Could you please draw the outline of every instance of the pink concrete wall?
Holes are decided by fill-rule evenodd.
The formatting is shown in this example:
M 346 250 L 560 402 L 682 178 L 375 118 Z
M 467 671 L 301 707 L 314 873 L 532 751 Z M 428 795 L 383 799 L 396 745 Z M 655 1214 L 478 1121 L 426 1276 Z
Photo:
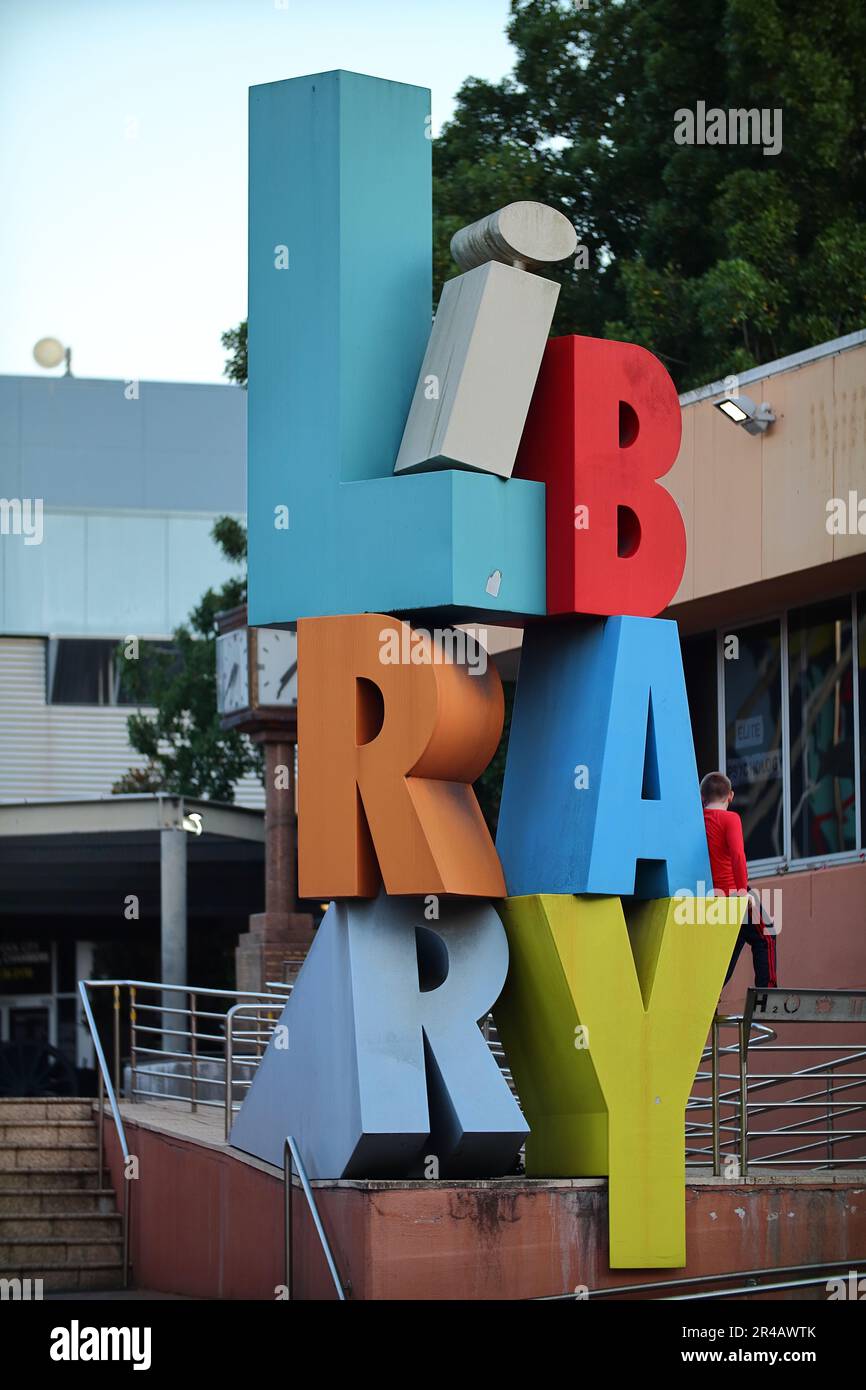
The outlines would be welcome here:
M 782 928 L 778 941 L 780 983 L 785 986 L 823 989 L 866 988 L 866 862 L 753 880 L 755 887 L 782 895 Z M 753 982 L 751 956 L 747 949 L 742 954 L 734 975 L 722 997 L 722 1005 L 739 1012 L 746 987 Z
M 124 1120 L 129 1149 L 139 1160 L 139 1177 L 131 1185 L 132 1214 L 130 1250 L 135 1286 L 201 1298 L 235 1298 L 274 1299 L 275 1286 L 283 1281 L 283 1231 L 280 1184 L 273 1178 L 230 1154 L 150 1130 Z M 109 1121 L 105 1129 L 105 1140 L 115 1191 L 122 1191 L 121 1162 L 115 1130 Z
M 607 1259 L 607 1201 L 604 1181 L 503 1180 L 487 1183 L 332 1183 L 315 1189 L 341 1275 L 350 1280 L 354 1299 L 519 1299 L 670 1276 L 670 1272 L 609 1270 Z M 272 1299 L 283 1280 L 282 1184 L 279 1177 L 234 1155 L 128 1124 L 130 1148 L 139 1156 L 141 1176 L 134 1186 L 131 1246 L 135 1286 L 202 1298 Z M 699 1181 L 686 1186 L 688 1275 L 861 1256 L 866 1248 L 866 1183 L 842 1183 L 817 1175 L 800 1183 Z M 302 1299 L 335 1297 L 302 1197 L 297 1194 L 296 1290 Z M 118 1155 L 113 1127 L 106 1127 L 106 1141 L 115 1175 Z
M 866 988 L 866 864 L 858 863 L 755 880 L 755 886 L 781 894 L 782 928 L 778 941 L 779 984 L 784 988 L 821 989 Z M 777 1029 L 779 1043 L 795 1047 L 842 1042 L 866 1047 L 866 1019 L 859 1025 L 811 1025 L 783 1024 Z M 801 1052 L 781 1054 L 757 1047 L 750 1050 L 750 1075 L 793 1070 L 818 1064 L 822 1054 Z M 745 991 L 754 980 L 751 954 L 747 948 L 741 955 L 735 974 L 723 993 L 719 1010 L 724 1013 L 742 1013 Z M 819 1112 L 788 1110 L 754 1119 L 754 1128 L 778 1127 L 795 1124 Z M 866 1155 L 866 1134 L 861 1139 L 835 1145 L 834 1156 L 851 1160 Z M 797 1086 L 773 1088 L 772 1099 L 777 1102 L 806 1093 L 805 1082 Z M 856 1116 L 840 1116 L 837 1123 L 866 1130 L 866 1112 Z M 866 1103 L 866 1086 L 845 1093 L 847 1104 Z M 755 1157 L 768 1150 L 758 1140 L 753 1146 Z M 866 1063 L 859 1063 L 848 1069 L 866 1073 Z M 733 1030 L 725 1035 L 725 1041 L 734 1042 L 736 1036 Z M 813 1128 L 827 1128 L 824 1115 Z M 810 1090 L 826 1084 L 819 1079 Z

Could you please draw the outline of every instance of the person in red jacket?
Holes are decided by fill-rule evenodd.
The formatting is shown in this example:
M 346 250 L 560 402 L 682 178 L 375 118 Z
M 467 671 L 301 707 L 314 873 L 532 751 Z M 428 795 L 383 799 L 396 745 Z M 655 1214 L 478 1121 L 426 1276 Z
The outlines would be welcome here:
M 707 774 L 702 780 L 700 788 L 714 889 L 717 894 L 749 893 L 748 876 L 741 821 L 739 815 L 729 809 L 734 796 L 732 784 L 725 774 L 716 771 Z M 775 987 L 777 983 L 776 970 L 776 937 L 766 933 L 760 910 L 751 896 L 737 939 L 724 983 L 731 978 L 742 950 L 747 945 L 752 949 L 756 987 Z

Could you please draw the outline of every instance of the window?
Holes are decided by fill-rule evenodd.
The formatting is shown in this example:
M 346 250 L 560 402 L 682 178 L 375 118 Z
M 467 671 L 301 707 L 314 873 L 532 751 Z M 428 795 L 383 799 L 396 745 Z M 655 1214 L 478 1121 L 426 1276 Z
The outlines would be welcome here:
M 77 1056 L 78 1000 L 73 998 L 57 998 L 57 1049 L 75 1064 Z
M 117 703 L 118 684 L 114 657 L 118 642 L 101 639 L 62 639 L 50 640 L 48 655 L 48 704 L 112 705 Z
M 790 610 L 780 616 L 683 639 L 682 648 L 699 774 L 717 766 L 728 773 L 735 792 L 733 807 L 741 815 L 748 861 L 761 869 L 860 854 L 866 849 L 866 595 L 866 591 Z M 716 651 L 716 681 L 712 681 L 706 645 L 708 637 Z M 713 745 L 707 725 L 713 709 L 718 708 L 716 741 Z
M 852 618 L 850 597 L 791 612 L 788 617 L 788 646 L 791 791 L 791 858 L 798 859 L 842 853 L 857 848 L 854 745 L 854 702 L 852 656 Z
M 122 650 L 124 639 L 53 638 L 49 640 L 47 655 L 47 703 L 52 704 L 95 705 L 137 705 L 139 701 L 127 682 L 122 680 L 125 666 Z M 163 654 L 176 659 L 174 646 L 167 642 L 141 641 L 138 660 L 146 676 L 151 664 Z
M 695 754 L 699 776 L 718 767 L 717 645 L 715 633 L 703 633 L 683 639 L 682 644 L 683 663 Z
M 784 853 L 782 689 L 781 670 L 781 622 L 774 620 L 727 631 L 722 636 L 722 657 L 725 722 L 724 736 L 725 768 L 735 791 L 734 809 L 739 810 L 749 860 L 779 859 Z

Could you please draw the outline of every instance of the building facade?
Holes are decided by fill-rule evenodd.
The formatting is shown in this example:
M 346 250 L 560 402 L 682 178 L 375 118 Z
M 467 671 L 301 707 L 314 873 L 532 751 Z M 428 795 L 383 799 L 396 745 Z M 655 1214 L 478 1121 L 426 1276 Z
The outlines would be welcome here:
M 219 587 L 233 572 L 209 534 L 218 515 L 244 516 L 246 393 L 232 386 L 0 377 L 0 1049 L 46 1042 L 84 1072 L 91 1062 L 76 1003 L 76 981 L 98 969 L 105 975 L 122 952 L 125 973 L 160 969 L 160 830 L 183 819 L 172 801 L 130 798 L 126 810 L 110 792 L 122 774 L 145 763 L 129 746 L 117 650 L 129 638 L 166 643 L 209 587 Z M 205 813 L 205 832 L 189 851 L 189 968 L 221 985 L 231 973 L 234 943 L 263 896 L 263 789 L 251 775 L 236 787 L 237 812 L 222 812 L 215 831 Z
M 861 332 L 683 396 L 683 440 L 677 462 L 665 481 L 683 511 L 688 541 L 687 571 L 668 613 L 679 624 L 699 772 L 722 769 L 731 778 L 743 827 L 751 879 L 766 890 L 779 924 L 780 982 L 806 988 L 846 988 L 866 984 L 866 430 L 866 334 Z M 752 434 L 732 423 L 714 404 L 734 390 L 769 405 L 776 419 L 764 433 Z M 751 961 L 743 958 L 724 998 L 736 1005 L 750 979 Z
M 219 586 L 233 572 L 209 535 L 219 514 L 244 515 L 246 394 L 230 386 L 0 377 L 0 802 L 34 798 L 105 795 L 120 775 L 144 761 L 129 748 L 115 650 L 122 638 L 167 641 L 209 586 Z M 262 806 L 261 788 L 250 778 L 237 791 L 240 804 Z

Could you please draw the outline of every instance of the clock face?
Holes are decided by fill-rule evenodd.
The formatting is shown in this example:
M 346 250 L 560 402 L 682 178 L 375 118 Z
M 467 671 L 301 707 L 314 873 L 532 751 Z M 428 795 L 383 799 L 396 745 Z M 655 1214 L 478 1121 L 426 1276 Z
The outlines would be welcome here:
M 297 633 L 278 629 L 258 628 L 256 632 L 256 705 L 260 707 L 287 707 L 297 703 Z
M 249 707 L 248 631 L 244 626 L 217 636 L 216 644 L 217 708 L 219 713 L 228 714 Z

